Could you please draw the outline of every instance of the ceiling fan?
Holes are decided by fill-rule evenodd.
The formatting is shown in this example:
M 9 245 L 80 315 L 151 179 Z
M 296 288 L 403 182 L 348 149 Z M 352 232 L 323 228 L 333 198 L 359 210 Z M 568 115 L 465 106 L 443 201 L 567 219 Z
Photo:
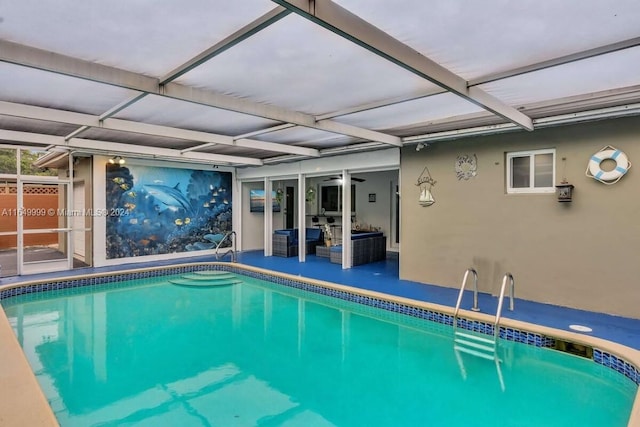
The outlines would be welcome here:
M 324 181 L 342 180 L 342 175 L 339 175 L 335 176 L 331 176 L 325 179 Z M 352 175 L 351 180 L 357 182 L 362 182 L 366 181 L 365 179 L 354 177 Z

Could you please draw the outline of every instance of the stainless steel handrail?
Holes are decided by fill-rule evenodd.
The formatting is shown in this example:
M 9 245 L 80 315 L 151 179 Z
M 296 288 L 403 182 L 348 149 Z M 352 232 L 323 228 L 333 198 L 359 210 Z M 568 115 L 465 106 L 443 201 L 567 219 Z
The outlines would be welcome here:
M 503 278 L 498 304 L 494 326 L 494 334 L 496 341 L 499 337 L 499 323 L 501 315 L 504 296 L 507 280 L 511 281 L 510 282 L 510 304 L 509 308 L 512 312 L 514 309 L 514 279 L 512 273 L 506 273 Z
M 219 250 L 221 246 L 226 240 L 232 236 L 233 240 L 231 241 L 232 247 L 227 251 L 221 255 L 223 257 L 230 253 L 232 262 L 237 262 L 237 255 L 235 250 L 236 246 L 236 235 L 235 231 L 227 232 L 217 245 L 215 251 L 216 261 L 220 258 Z
M 468 268 L 465 272 L 462 282 L 457 301 L 454 313 L 454 324 L 459 311 L 463 296 L 464 291 L 469 273 L 473 274 L 474 278 L 474 297 L 472 311 L 480 311 L 478 304 L 478 274 L 474 268 Z

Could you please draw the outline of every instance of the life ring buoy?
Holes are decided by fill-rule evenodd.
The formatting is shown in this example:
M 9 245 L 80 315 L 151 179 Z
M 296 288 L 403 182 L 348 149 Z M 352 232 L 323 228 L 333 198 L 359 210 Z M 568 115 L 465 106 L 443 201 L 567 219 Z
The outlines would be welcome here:
M 625 175 L 631 166 L 631 165 L 625 153 L 612 147 L 606 147 L 604 149 L 591 156 L 588 166 L 588 172 L 593 178 L 606 184 L 612 184 L 616 182 Z M 615 168 L 609 171 L 604 171 L 600 165 L 605 160 L 612 160 L 616 162 Z

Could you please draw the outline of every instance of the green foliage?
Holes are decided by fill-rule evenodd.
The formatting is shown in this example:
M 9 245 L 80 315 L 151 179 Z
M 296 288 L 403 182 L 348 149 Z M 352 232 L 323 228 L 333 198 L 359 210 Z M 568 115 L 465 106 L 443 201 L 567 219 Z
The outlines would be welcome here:
M 9 174 L 14 174 L 17 172 L 16 167 L 16 151 L 7 149 L 0 149 L 0 173 Z
M 21 150 L 21 174 L 24 175 L 47 176 L 57 176 L 57 171 L 53 169 L 42 168 L 38 168 L 33 165 L 43 153 L 33 151 Z M 0 173 L 9 174 L 17 174 L 16 159 L 16 150 L 10 149 L 0 149 Z

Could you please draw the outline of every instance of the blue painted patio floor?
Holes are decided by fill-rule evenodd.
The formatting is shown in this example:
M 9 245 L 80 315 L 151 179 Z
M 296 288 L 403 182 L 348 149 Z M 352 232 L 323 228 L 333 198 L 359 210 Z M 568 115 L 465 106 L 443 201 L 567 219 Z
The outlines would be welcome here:
M 305 263 L 300 263 L 297 258 L 264 257 L 262 251 L 246 251 L 238 254 L 238 261 L 244 264 L 300 276 L 317 279 L 402 297 L 445 305 L 455 306 L 458 290 L 399 279 L 399 270 L 398 259 L 392 256 L 384 261 L 359 266 L 343 270 L 339 264 L 331 263 L 328 258 L 308 256 Z M 516 288 L 515 311 L 509 311 L 506 302 L 503 311 L 503 317 L 519 320 L 564 330 L 571 330 L 568 325 L 581 325 L 589 327 L 593 331 L 585 334 L 610 340 L 640 350 L 640 320 L 562 307 L 519 299 L 516 279 Z M 86 274 L 140 267 L 169 265 L 178 263 L 212 261 L 211 256 L 142 263 L 125 264 L 117 266 L 97 268 L 84 268 L 63 272 L 4 278 L 0 280 L 0 286 L 28 280 L 62 277 L 71 275 Z M 479 306 L 482 312 L 494 315 L 497 307 L 497 298 L 485 293 L 479 293 Z M 466 291 L 461 308 L 470 308 L 472 304 L 472 292 Z

